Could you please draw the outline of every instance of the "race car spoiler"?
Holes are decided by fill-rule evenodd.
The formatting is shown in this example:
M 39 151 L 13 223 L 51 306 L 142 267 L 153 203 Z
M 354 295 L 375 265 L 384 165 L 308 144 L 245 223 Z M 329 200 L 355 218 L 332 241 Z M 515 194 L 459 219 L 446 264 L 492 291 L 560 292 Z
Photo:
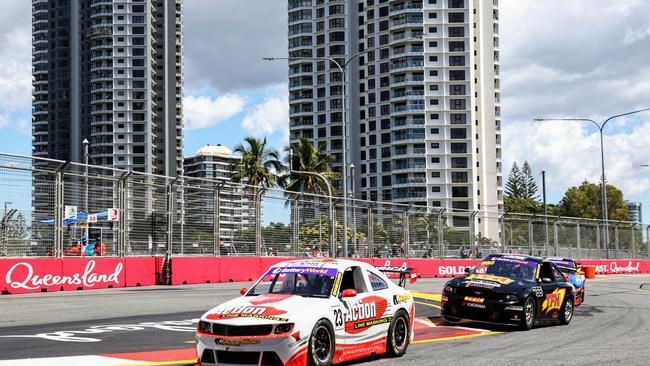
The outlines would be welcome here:
M 408 275 L 409 283 L 415 283 L 417 279 L 417 274 L 413 268 L 402 267 L 388 266 L 378 266 L 377 269 L 382 273 L 398 275 L 399 279 L 398 286 L 405 287 L 406 283 L 406 279 Z

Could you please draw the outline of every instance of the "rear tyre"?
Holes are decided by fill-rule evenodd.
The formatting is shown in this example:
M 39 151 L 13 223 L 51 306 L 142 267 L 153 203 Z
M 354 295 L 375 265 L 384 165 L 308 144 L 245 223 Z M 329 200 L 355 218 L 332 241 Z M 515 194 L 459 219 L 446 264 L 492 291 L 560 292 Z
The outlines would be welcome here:
M 407 313 L 403 310 L 399 309 L 396 313 L 391 322 L 388 333 L 387 342 L 387 355 L 394 357 L 400 357 L 406 353 L 410 340 L 410 324 Z
M 308 366 L 328 366 L 332 365 L 333 358 L 335 350 L 335 337 L 333 328 L 329 321 L 325 319 L 321 319 L 316 324 L 310 335 L 308 353 Z
M 535 301 L 532 297 L 528 297 L 524 303 L 522 320 L 520 326 L 520 330 L 529 330 L 533 328 L 535 322 L 536 314 L 536 305 Z
M 573 317 L 574 307 L 574 300 L 572 296 L 569 296 L 565 301 L 564 305 L 561 310 L 560 315 L 560 323 L 563 325 L 568 325 Z

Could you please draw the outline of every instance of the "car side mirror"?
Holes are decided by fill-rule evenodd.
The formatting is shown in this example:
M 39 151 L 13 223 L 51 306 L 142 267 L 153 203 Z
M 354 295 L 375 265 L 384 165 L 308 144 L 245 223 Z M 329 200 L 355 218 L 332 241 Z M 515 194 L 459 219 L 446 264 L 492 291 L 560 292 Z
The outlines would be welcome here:
M 553 281 L 550 278 L 544 277 L 540 279 L 542 280 L 541 281 L 544 283 L 550 283 Z
M 244 288 L 242 288 L 240 289 L 240 293 L 242 296 L 246 294 L 248 290 L 245 286 Z
M 357 291 L 354 289 L 347 289 L 343 291 L 341 295 L 342 298 L 346 298 L 353 297 L 357 296 Z
M 464 271 L 466 274 L 470 274 L 471 270 L 470 267 L 465 267 Z

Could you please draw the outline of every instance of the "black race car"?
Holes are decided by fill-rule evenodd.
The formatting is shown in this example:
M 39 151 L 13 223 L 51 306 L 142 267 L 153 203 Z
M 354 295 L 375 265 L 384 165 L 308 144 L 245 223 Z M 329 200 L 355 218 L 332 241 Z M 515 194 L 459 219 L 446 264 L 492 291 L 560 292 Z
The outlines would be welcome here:
M 489 256 L 473 269 L 466 269 L 467 274 L 448 281 L 443 289 L 441 312 L 445 319 L 452 322 L 462 319 L 485 322 L 515 325 L 525 330 L 531 329 L 536 324 L 556 322 L 567 325 L 573 317 L 575 290 L 555 264 L 537 257 L 517 255 L 500 254 Z

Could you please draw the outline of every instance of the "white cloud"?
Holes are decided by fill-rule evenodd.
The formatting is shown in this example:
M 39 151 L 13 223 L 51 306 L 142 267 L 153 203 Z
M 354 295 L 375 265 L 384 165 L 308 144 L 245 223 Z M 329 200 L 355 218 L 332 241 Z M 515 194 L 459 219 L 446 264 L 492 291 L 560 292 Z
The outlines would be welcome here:
M 509 169 L 514 161 L 521 162 L 528 160 L 536 171 L 547 170 L 547 183 L 552 195 L 561 196 L 568 187 L 578 185 L 585 179 L 591 182 L 599 182 L 601 170 L 599 136 L 594 127 L 590 127 L 572 122 L 558 122 L 530 123 L 526 124 L 522 123 L 506 126 L 503 132 L 504 140 L 503 144 L 506 150 L 504 161 L 505 168 Z M 640 170 L 639 165 L 650 163 L 647 148 L 650 144 L 650 135 L 643 132 L 650 129 L 650 114 L 640 115 L 646 119 L 626 121 L 626 125 L 633 128 L 612 134 L 606 134 L 604 139 L 605 155 L 605 170 L 608 182 L 622 189 L 626 197 L 642 195 L 650 190 L 650 175 Z
M 267 97 L 262 103 L 254 107 L 246 116 L 242 122 L 241 127 L 248 132 L 256 136 L 272 134 L 278 131 L 282 131 L 284 142 L 288 142 L 289 116 L 289 106 L 287 93 L 284 90 L 280 95 Z
M 214 99 L 208 96 L 185 96 L 183 101 L 185 128 L 189 130 L 194 129 L 199 129 L 211 127 L 224 122 L 242 112 L 247 101 L 245 97 L 233 94 L 227 94 Z

